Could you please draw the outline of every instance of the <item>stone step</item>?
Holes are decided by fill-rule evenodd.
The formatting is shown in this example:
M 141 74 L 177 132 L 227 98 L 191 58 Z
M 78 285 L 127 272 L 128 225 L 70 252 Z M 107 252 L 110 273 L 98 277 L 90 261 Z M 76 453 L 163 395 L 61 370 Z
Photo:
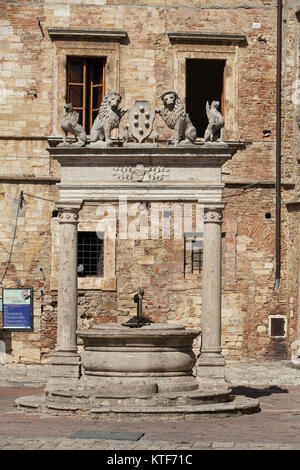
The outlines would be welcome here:
M 91 406 L 87 403 L 86 405 L 73 403 L 48 402 L 43 394 L 36 396 L 28 396 L 17 398 L 16 403 L 19 408 L 33 411 L 68 414 L 77 414 L 102 418 L 128 419 L 132 420 L 139 419 L 155 418 L 164 419 L 192 419 L 198 416 L 210 416 L 214 415 L 223 416 L 229 416 L 233 414 L 251 414 L 260 411 L 259 400 L 239 396 L 233 398 L 232 402 L 214 403 L 208 403 L 200 405 L 157 406 L 107 406 L 95 407 Z

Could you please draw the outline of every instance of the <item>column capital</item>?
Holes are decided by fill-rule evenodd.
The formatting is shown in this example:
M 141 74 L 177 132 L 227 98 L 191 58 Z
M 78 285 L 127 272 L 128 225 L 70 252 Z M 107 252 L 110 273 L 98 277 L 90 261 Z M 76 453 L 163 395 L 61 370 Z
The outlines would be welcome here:
M 78 201 L 68 201 L 64 202 L 58 201 L 57 203 L 56 201 L 56 206 L 59 213 L 59 223 L 77 223 L 78 219 L 78 214 L 82 206 L 82 202 Z
M 223 215 L 222 214 L 225 207 L 225 203 L 219 203 L 221 204 L 217 204 L 206 206 L 204 208 L 204 223 L 222 223 L 223 219 Z

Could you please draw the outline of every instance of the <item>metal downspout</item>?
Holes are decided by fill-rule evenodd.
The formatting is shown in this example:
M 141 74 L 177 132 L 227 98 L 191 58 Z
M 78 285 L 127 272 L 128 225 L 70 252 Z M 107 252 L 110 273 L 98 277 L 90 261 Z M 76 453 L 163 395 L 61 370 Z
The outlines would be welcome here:
M 282 64 L 282 0 L 278 0 L 277 3 L 277 71 L 276 94 L 276 183 L 275 187 L 276 195 L 276 261 L 275 284 L 275 289 L 278 289 L 280 285 L 281 271 L 281 86 Z

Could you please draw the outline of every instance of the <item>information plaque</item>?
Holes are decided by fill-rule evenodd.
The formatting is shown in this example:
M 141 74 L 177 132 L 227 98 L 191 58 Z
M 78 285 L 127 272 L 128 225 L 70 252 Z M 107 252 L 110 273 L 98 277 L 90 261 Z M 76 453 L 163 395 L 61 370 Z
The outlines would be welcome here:
M 2 291 L 2 330 L 19 331 L 33 331 L 33 288 L 3 288 Z

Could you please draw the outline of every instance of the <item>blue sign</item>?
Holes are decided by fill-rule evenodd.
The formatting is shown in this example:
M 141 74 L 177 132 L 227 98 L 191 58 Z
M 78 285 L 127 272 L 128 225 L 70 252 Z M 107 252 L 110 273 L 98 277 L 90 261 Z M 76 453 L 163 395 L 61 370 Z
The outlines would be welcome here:
M 3 306 L 2 311 L 3 316 L 2 327 L 4 330 L 25 331 L 32 331 L 33 323 L 32 325 L 33 313 L 33 288 L 3 288 L 2 300 Z

